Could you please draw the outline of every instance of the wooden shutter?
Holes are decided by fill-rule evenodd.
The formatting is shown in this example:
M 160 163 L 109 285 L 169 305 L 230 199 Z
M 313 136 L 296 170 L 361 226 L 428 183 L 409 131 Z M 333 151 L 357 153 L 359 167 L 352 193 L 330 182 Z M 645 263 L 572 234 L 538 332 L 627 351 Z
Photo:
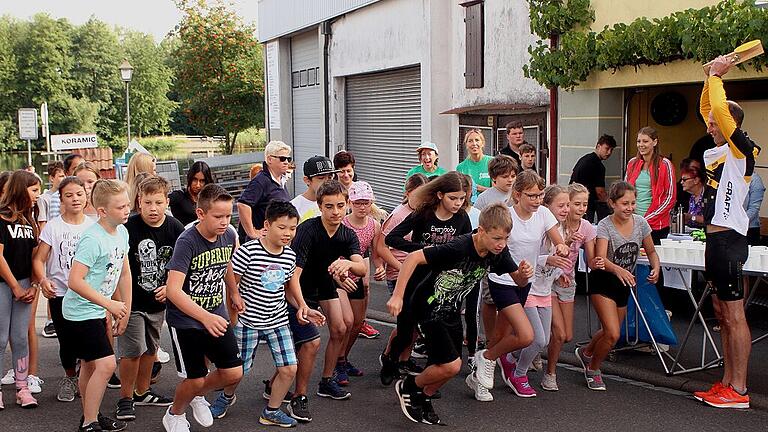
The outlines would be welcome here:
M 465 88 L 482 88 L 484 84 L 483 82 L 484 44 L 483 1 L 473 1 L 461 4 L 465 7 L 465 20 L 466 34 L 465 53 L 466 57 L 465 74 Z

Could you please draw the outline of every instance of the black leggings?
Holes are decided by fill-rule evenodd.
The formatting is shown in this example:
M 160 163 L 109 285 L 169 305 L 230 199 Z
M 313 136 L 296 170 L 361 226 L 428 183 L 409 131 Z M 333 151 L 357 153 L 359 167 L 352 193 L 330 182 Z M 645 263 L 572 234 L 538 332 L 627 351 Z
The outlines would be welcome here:
M 480 292 L 480 284 L 479 281 L 466 297 L 465 311 L 464 315 L 465 325 L 465 332 L 467 343 L 468 354 L 474 354 L 477 348 L 478 328 L 478 303 Z
M 412 312 L 408 310 L 403 310 L 397 317 L 397 333 L 390 345 L 389 358 L 397 362 L 402 353 L 413 343 L 413 336 L 414 332 L 417 328 Z
M 56 329 L 59 346 L 59 353 L 61 364 L 65 370 L 72 370 L 76 368 L 77 359 L 73 351 L 72 336 L 68 328 L 68 321 L 63 317 L 62 310 L 63 297 L 56 297 L 49 300 L 50 311 L 52 320 Z

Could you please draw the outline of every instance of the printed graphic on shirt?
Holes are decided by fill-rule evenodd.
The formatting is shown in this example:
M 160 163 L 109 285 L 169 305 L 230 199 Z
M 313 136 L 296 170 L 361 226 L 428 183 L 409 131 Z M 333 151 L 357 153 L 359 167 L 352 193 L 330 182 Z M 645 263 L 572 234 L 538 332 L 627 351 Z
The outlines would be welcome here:
M 223 302 L 223 286 L 227 265 L 231 258 L 233 246 L 226 246 L 204 251 L 204 252 L 192 258 L 190 267 L 189 280 L 189 295 L 192 300 L 206 310 L 210 311 L 220 306 Z
M 286 281 L 286 274 L 282 266 L 275 264 L 270 264 L 264 268 L 261 274 L 261 279 L 262 285 L 266 291 L 276 292 L 282 287 L 283 287 Z
M 478 265 L 476 260 L 465 259 L 456 269 L 445 270 L 440 272 L 436 278 L 434 284 L 435 291 L 433 295 L 429 297 L 428 303 L 434 306 L 432 314 L 434 319 L 439 319 L 441 315 L 452 313 L 460 309 L 463 300 L 480 280 L 487 275 L 488 271 L 487 267 Z
M 138 256 L 140 272 L 138 276 L 138 285 L 146 291 L 153 291 L 165 283 L 167 273 L 166 266 L 172 255 L 173 251 L 173 247 L 169 246 L 163 246 L 158 250 L 155 242 L 151 239 L 144 239 L 138 243 Z
M 613 263 L 627 270 L 631 270 L 633 269 L 639 253 L 639 245 L 634 242 L 628 242 L 616 248 L 613 254 Z
M 421 243 L 430 245 L 441 244 L 446 243 L 453 239 L 456 234 L 457 229 L 452 226 L 440 226 L 438 227 L 433 225 L 429 227 L 429 231 L 422 234 L 422 239 Z
M 120 275 L 125 255 L 125 250 L 115 245 L 109 253 L 109 262 L 106 267 L 106 274 L 101 285 L 98 289 L 101 294 L 110 297 L 114 291 L 113 287 L 114 287 Z
M 78 243 L 82 234 L 81 232 L 74 232 L 68 231 L 61 233 L 61 241 L 58 245 L 58 255 L 60 268 L 64 269 L 68 272 L 71 268 L 74 258 Z
M 8 231 L 12 239 L 34 239 L 34 232 L 32 226 L 26 225 L 15 224 L 13 225 L 6 225 Z

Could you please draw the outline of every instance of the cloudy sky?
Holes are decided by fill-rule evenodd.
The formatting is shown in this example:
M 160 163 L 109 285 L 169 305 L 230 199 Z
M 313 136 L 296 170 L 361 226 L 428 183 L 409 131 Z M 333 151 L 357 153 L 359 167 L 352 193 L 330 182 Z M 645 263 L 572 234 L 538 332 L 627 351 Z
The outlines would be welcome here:
M 66 18 L 75 24 L 81 24 L 87 21 L 92 15 L 107 23 L 137 30 L 154 35 L 156 40 L 161 40 L 180 20 L 180 14 L 172 0 L 0 0 L 0 15 L 9 15 L 24 20 L 40 12 L 46 12 L 55 18 Z M 257 0 L 229 0 L 234 4 L 234 8 L 246 22 L 256 24 L 257 14 Z

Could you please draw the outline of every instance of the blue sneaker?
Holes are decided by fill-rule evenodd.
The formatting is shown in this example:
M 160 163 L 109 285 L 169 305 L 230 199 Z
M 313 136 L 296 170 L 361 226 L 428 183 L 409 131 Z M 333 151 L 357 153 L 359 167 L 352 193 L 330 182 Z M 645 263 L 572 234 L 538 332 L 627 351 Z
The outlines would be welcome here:
M 279 409 L 274 411 L 270 411 L 265 408 L 262 412 L 258 422 L 263 425 L 270 425 L 288 428 L 297 426 L 298 422 Z
M 321 378 L 321 379 L 317 393 L 317 395 L 321 397 L 330 398 L 336 400 L 342 400 L 350 398 L 351 394 L 347 391 L 342 389 L 339 385 L 334 379 L 330 378 Z
M 349 376 L 347 372 L 346 365 L 343 363 L 337 363 L 334 370 L 333 376 L 333 380 L 341 386 L 345 386 L 349 385 Z
M 356 377 L 360 377 L 363 376 L 363 372 L 359 369 L 354 366 L 348 361 L 346 361 L 345 364 L 346 371 L 348 376 Z
M 236 395 L 233 395 L 231 399 L 226 397 L 223 391 L 222 391 L 211 405 L 210 410 L 212 415 L 214 419 L 219 419 L 223 418 L 226 414 L 228 409 L 236 403 L 237 399 Z

